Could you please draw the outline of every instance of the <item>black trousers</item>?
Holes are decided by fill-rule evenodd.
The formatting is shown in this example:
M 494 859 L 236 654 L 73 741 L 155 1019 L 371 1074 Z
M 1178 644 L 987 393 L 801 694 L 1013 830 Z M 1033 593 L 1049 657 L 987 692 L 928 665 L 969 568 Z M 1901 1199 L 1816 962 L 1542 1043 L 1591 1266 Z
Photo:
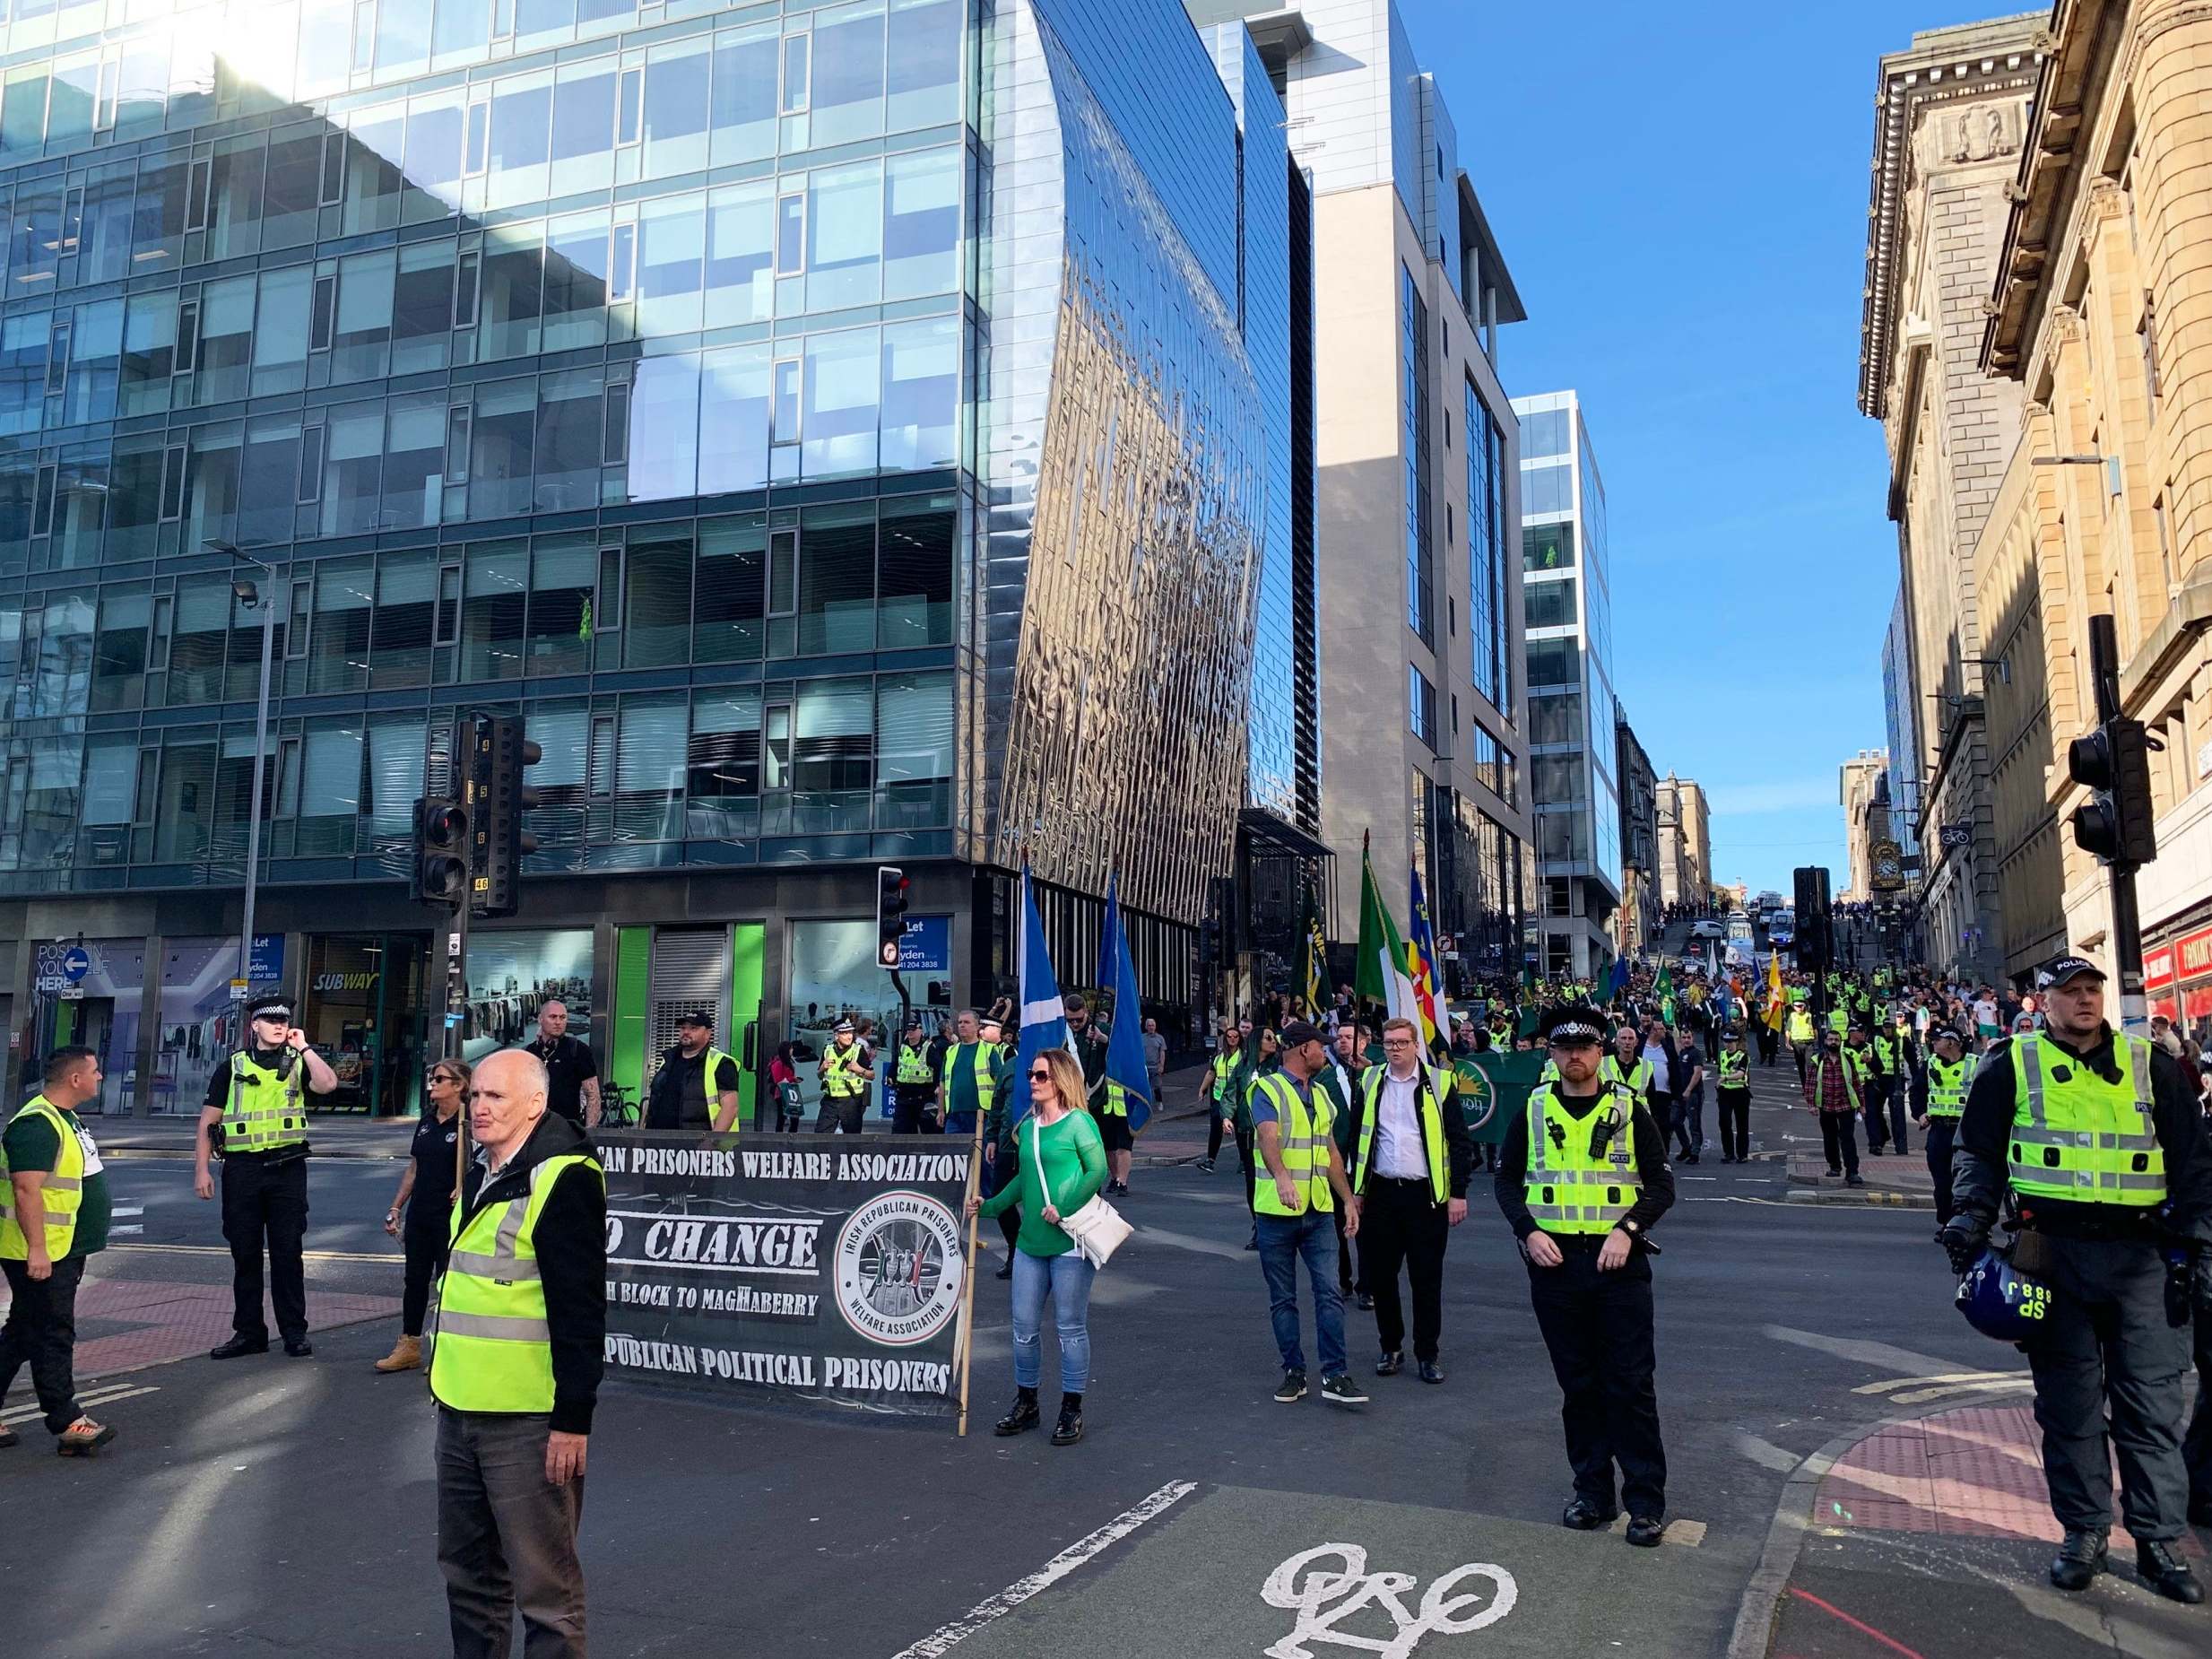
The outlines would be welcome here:
M 2182 1446 L 2189 1477 L 2189 1501 L 2192 1510 L 2212 1506 L 2212 1310 L 2199 1306 L 2193 1316 L 2193 1360 L 2199 1384 L 2197 1401 Z
M 74 1307 L 86 1258 L 74 1255 L 53 1263 L 50 1275 L 43 1281 L 30 1279 L 25 1261 L 0 1261 L 13 1299 L 4 1326 L 0 1328 L 0 1395 L 5 1395 L 22 1366 L 29 1364 L 35 1392 L 48 1429 L 58 1437 L 82 1415 L 74 1391 Z
M 550 1417 L 463 1412 L 439 1406 L 436 1446 L 438 1559 L 447 1584 L 451 1637 L 455 1659 L 507 1659 L 516 1611 L 522 1613 L 525 1659 L 582 1659 L 586 1653 L 586 1600 L 577 1542 L 585 1483 L 580 1476 L 557 1487 L 544 1478 Z
M 1207 1161 L 1211 1162 L 1218 1159 L 1224 1136 L 1225 1118 L 1217 1112 L 1210 1117 L 1208 1145 L 1206 1156 Z
M 821 1098 L 814 1127 L 814 1133 L 826 1134 L 835 1132 L 851 1134 L 862 1134 L 867 1102 L 864 1093 L 837 1098 L 825 1091 Z
M 1856 1118 L 1849 1112 L 1819 1112 L 1818 1116 L 1827 1166 L 1831 1172 L 1841 1167 L 1848 1176 L 1859 1173 L 1859 1154 L 1856 1137 Z
M 1796 1063 L 1798 1073 L 1801 1085 L 1805 1080 L 1809 1057 L 1807 1045 L 1792 1043 L 1792 1051 Z
M 308 1160 L 302 1156 L 272 1163 L 265 1156 L 226 1156 L 221 1177 L 222 1228 L 233 1259 L 234 1331 L 241 1336 L 265 1342 L 269 1334 L 263 1310 L 265 1242 L 268 1264 L 268 1292 L 280 1333 L 286 1342 L 303 1339 L 308 1330 L 302 1250 L 308 1212 Z
M 1957 1124 L 1955 1118 L 1931 1116 L 1928 1120 L 1924 1136 L 1924 1156 L 1932 1178 L 1939 1228 L 1947 1223 L 1956 1212 L 1953 1198 L 1952 1157 Z
M 941 1126 L 936 1116 L 936 1104 L 933 1097 L 910 1104 L 894 1099 L 893 1134 L 941 1134 Z
M 1401 1263 L 1411 1291 L 1413 1346 L 1417 1359 L 1434 1361 L 1439 1353 L 1443 1266 L 1450 1230 L 1445 1207 L 1436 1203 L 1427 1179 L 1402 1180 L 1370 1174 L 1363 1197 L 1359 1238 L 1365 1291 L 1374 1297 L 1380 1351 L 1387 1354 L 1401 1350 L 1407 1331 L 1399 1295 L 1399 1275 Z
M 422 1335 L 430 1286 L 446 1264 L 449 1244 L 445 1213 L 435 1212 L 418 1223 L 412 1202 L 402 1235 L 404 1257 L 403 1306 L 403 1333 L 418 1337 Z
M 2062 1526 L 2104 1533 L 2112 1524 L 2112 1468 L 2117 1455 L 2124 1524 L 2137 1542 L 2174 1542 L 2184 1530 L 2189 1479 L 2181 1447 L 2185 1338 L 2165 1322 L 2164 1305 L 2165 1266 L 2159 1246 L 2145 1239 L 2086 1240 L 2051 1238 L 2048 1312 L 2026 1348 L 2035 1387 L 2034 1413 L 2043 1433 L 2043 1464 L 2052 1512 Z
M 1616 1507 L 1616 1470 L 1620 1504 L 1634 1516 L 1663 1516 L 1666 1470 L 1656 1403 L 1652 1294 L 1649 1259 L 1639 1250 L 1618 1271 L 1600 1273 L 1597 1265 L 1599 1238 L 1556 1238 L 1565 1258 L 1560 1267 L 1546 1269 L 1529 1264 L 1532 1306 L 1564 1397 L 1561 1416 L 1576 1495 L 1607 1511 Z
M 1717 1092 L 1718 1130 L 1724 1157 L 1741 1160 L 1748 1155 L 1748 1089 L 1738 1090 L 1722 1088 Z
M 1774 1029 L 1761 1021 L 1756 1028 L 1755 1035 L 1758 1052 L 1762 1064 L 1772 1065 L 1776 1062 L 1779 1034 Z
M 1701 1090 L 1672 1099 L 1672 1118 L 1674 1133 L 1681 1154 L 1686 1157 L 1701 1156 L 1705 1140 L 1703 1123 L 1703 1094 Z
M 1253 1131 L 1246 1127 L 1238 1127 L 1233 1132 L 1243 1173 L 1247 1201 L 1248 1212 L 1256 1213 L 1256 1176 L 1257 1160 L 1253 1143 Z

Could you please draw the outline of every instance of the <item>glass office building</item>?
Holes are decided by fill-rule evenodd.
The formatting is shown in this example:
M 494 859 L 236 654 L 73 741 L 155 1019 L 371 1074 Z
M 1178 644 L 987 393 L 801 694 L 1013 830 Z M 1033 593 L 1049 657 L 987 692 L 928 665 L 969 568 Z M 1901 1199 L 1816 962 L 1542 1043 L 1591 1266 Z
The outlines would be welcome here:
M 1226 871 L 1254 695 L 1253 614 L 1264 604 L 1289 427 L 1281 110 L 1261 73 L 1231 90 L 1175 0 L 792 0 L 730 7 L 692 0 L 0 0 L 0 967 L 11 1023 L 35 1012 L 41 1045 L 91 1032 L 103 1015 L 66 993 L 48 941 L 134 939 L 149 964 L 237 929 L 265 628 L 271 662 L 257 967 L 317 1009 L 374 1110 L 412 1097 L 390 1074 L 419 1056 L 429 914 L 404 901 L 403 874 L 428 730 L 463 708 L 521 713 L 543 750 L 531 882 L 470 1022 L 494 1032 L 550 994 L 597 998 L 617 1077 L 638 1081 L 684 1005 L 722 1009 L 732 1048 L 897 1001 L 872 961 L 873 864 L 907 868 L 920 919 L 907 989 L 943 1003 L 988 994 L 1011 966 L 1004 874 L 1026 858 L 1049 885 L 1068 977 L 1087 978 L 1097 898 L 1118 870 L 1155 995 L 1180 995 L 1208 878 Z M 147 965 L 108 1066 L 145 1110 L 196 1020 Z M 1258 732 L 1254 791 L 1290 799 L 1293 745 Z M 1273 143 L 1274 188 L 1242 189 Z
M 1596 979 L 1614 956 L 1611 917 L 1620 901 L 1623 868 L 1616 708 L 1609 673 L 1611 635 L 1605 495 L 1576 393 L 1569 391 L 1514 399 L 1522 437 L 1522 577 L 1527 638 L 1527 691 L 1539 880 L 1541 968 L 1548 977 Z

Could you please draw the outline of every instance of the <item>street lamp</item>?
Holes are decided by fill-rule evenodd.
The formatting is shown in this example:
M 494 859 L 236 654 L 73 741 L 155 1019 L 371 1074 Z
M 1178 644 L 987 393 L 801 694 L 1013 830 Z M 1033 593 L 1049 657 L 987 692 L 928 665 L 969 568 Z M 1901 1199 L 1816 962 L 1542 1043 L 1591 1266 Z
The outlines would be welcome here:
M 264 795 L 270 679 L 277 581 L 274 566 L 255 558 L 233 542 L 210 539 L 202 543 L 210 551 L 253 566 L 262 573 L 264 586 L 243 576 L 234 576 L 231 585 L 235 598 L 247 608 L 258 607 L 262 613 L 262 635 L 238 977 L 250 987 L 251 951 L 255 927 L 261 821 Z

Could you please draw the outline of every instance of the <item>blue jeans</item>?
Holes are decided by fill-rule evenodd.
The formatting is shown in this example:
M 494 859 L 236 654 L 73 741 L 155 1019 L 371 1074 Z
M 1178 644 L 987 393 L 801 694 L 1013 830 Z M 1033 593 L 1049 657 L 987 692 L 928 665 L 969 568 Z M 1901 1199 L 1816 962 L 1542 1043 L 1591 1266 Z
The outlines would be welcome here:
M 1063 1393 L 1080 1394 L 1086 1391 L 1090 1364 L 1088 1307 L 1097 1270 L 1075 1249 L 1048 1257 L 1033 1255 L 1017 1247 L 1012 1253 L 1011 1307 L 1015 1377 L 1018 1387 L 1037 1388 L 1041 1378 L 1040 1340 L 1044 1305 L 1048 1290 L 1053 1301 L 1059 1347 L 1061 1384 Z
M 1305 1370 L 1297 1290 L 1297 1264 L 1303 1257 L 1314 1299 L 1316 1342 L 1323 1377 L 1338 1376 L 1347 1371 L 1342 1300 L 1338 1286 L 1338 1258 L 1334 1225 L 1327 1213 L 1310 1211 L 1298 1218 L 1261 1214 L 1254 1216 L 1260 1258 L 1269 1293 L 1272 1326 L 1285 1370 Z

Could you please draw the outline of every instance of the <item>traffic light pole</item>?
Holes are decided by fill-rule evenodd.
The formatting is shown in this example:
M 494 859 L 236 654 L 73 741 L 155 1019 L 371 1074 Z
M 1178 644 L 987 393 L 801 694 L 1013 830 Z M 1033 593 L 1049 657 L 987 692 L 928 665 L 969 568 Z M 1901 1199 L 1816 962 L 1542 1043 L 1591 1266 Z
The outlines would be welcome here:
M 2112 942 L 2120 979 L 2121 1029 L 2130 1031 L 2145 1030 L 2148 1019 L 2140 924 L 2136 889 L 2137 864 L 2124 857 L 2108 859 L 2112 916 Z M 2108 613 L 2097 613 L 2089 618 L 2089 643 L 2096 717 L 2102 728 L 2122 717 L 2114 619 Z

